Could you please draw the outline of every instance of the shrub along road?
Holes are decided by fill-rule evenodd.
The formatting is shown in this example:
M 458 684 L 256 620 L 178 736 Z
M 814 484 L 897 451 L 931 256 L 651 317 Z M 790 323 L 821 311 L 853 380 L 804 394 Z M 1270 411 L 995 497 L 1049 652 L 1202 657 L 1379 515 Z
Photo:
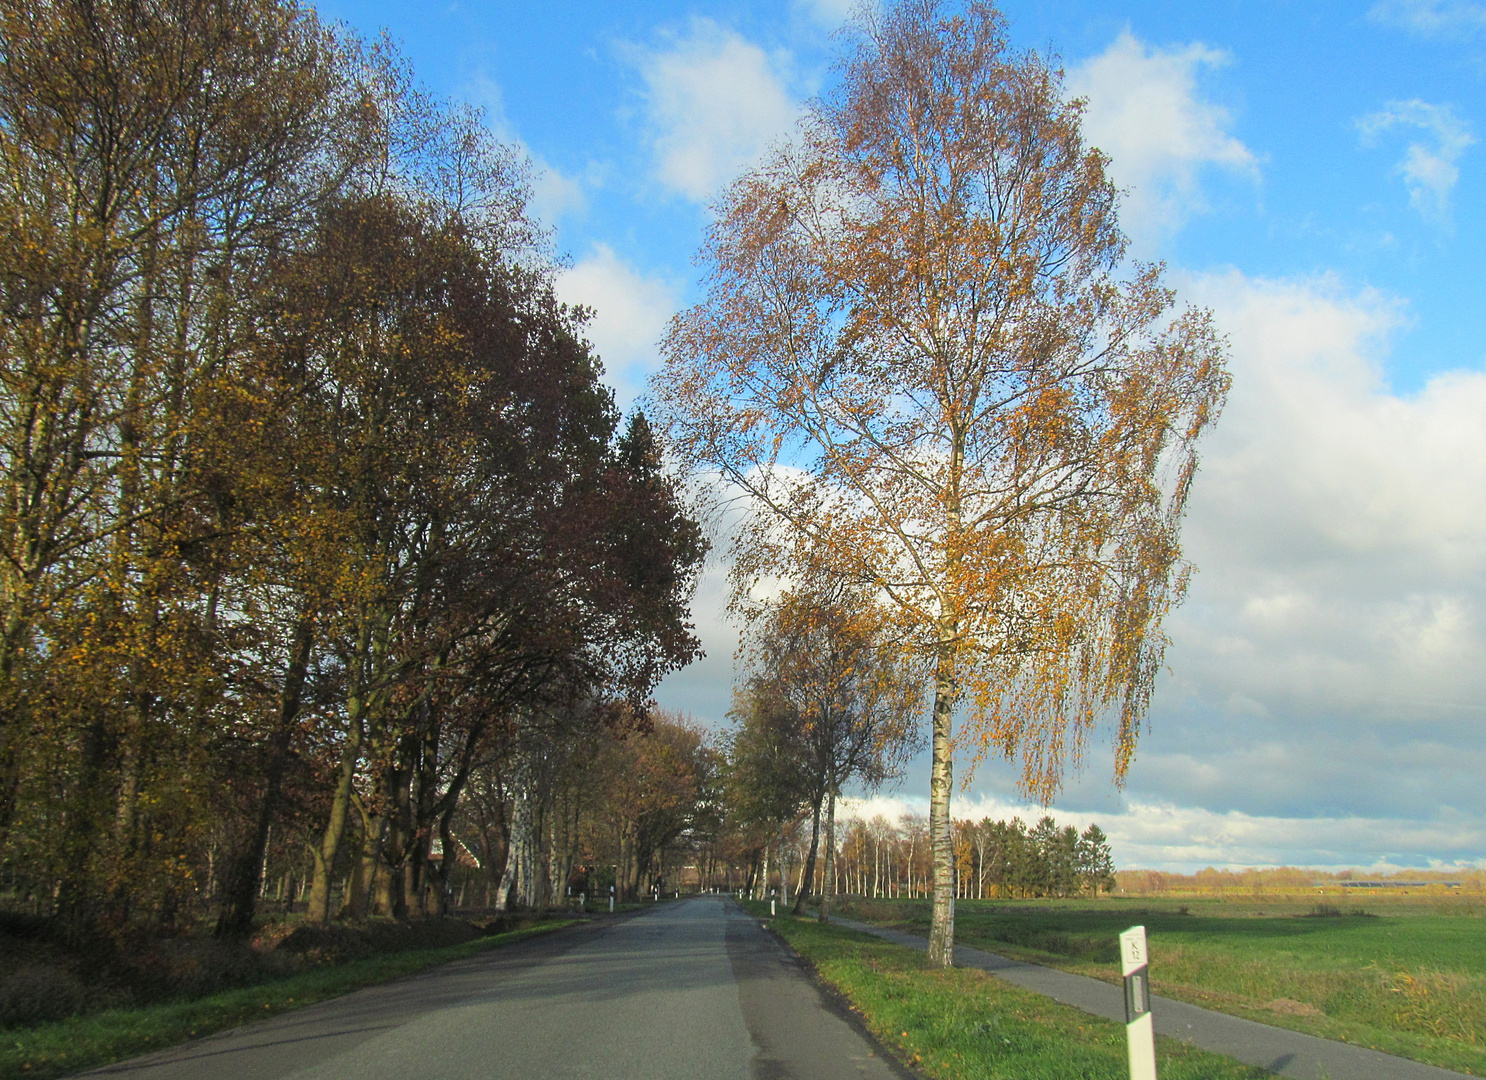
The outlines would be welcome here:
M 659 1080 L 790 1078 L 817 1080 L 906 1080 L 907 1074 L 820 992 L 789 953 L 729 899 L 704 897 L 652 909 L 634 918 L 574 928 L 445 965 L 416 977 L 356 992 L 291 1014 L 86 1074 L 145 1080 L 197 1080 L 205 1076 L 238 1080 L 405 1080 L 423 1075 L 458 1080 L 614 1077 Z

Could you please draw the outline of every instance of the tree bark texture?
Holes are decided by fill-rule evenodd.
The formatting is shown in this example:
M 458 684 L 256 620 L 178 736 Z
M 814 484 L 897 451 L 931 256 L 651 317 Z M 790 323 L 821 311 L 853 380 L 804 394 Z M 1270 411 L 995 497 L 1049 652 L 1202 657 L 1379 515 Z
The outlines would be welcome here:
M 822 806 L 818 801 L 814 808 L 810 848 L 804 865 L 793 912 L 796 917 L 803 914 L 805 904 L 811 892 L 814 882 L 814 873 L 817 856 L 821 819 Z
M 928 956 L 932 966 L 950 967 L 953 961 L 954 915 L 954 856 L 951 817 L 952 763 L 951 747 L 953 699 L 955 694 L 952 646 L 942 646 L 936 672 L 935 698 L 932 719 L 932 759 L 930 811 L 930 837 L 934 884 Z
M 834 829 L 836 796 L 834 785 L 828 797 L 828 805 L 826 819 L 826 849 L 825 864 L 818 920 L 822 922 L 829 922 L 831 900 L 835 887 L 835 862 L 836 846 Z
M 248 934 L 256 913 L 256 903 L 272 821 L 277 810 L 295 722 L 298 718 L 314 640 L 313 621 L 306 616 L 297 624 L 282 695 L 278 721 L 270 739 L 264 791 L 255 830 L 250 842 L 239 855 L 220 910 L 216 931 L 218 937 L 239 937 Z

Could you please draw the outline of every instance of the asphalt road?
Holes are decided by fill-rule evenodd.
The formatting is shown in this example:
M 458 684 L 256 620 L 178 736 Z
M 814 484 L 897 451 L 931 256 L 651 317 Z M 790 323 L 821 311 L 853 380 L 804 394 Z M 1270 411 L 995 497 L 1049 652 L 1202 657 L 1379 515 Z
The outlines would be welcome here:
M 908 1074 L 892 1063 L 837 1003 L 822 993 L 778 942 L 728 899 L 704 897 L 659 907 L 636 916 L 534 938 L 256 1024 L 86 1074 L 146 1080 L 507 1080 L 562 1078 L 633 1080 L 905 1080 Z

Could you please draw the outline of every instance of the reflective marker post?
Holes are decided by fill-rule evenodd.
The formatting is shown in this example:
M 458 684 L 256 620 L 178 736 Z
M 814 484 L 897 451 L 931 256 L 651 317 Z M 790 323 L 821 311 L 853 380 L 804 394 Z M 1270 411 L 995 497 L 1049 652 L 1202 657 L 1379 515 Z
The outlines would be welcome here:
M 1135 926 L 1119 934 L 1122 965 L 1130 1074 L 1132 1080 L 1157 1080 L 1154 1046 L 1153 1022 L 1151 1017 L 1148 971 L 1148 954 L 1146 932 L 1144 926 Z

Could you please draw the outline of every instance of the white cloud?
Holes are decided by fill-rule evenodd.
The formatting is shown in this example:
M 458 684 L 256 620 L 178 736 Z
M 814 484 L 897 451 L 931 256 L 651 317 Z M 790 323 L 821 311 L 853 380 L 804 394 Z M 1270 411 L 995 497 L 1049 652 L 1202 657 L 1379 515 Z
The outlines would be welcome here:
M 1205 169 L 1215 168 L 1258 179 L 1258 163 L 1253 153 L 1228 131 L 1233 120 L 1225 108 L 1202 99 L 1197 88 L 1200 71 L 1229 63 L 1228 54 L 1197 43 L 1170 49 L 1150 48 L 1126 30 L 1101 54 L 1074 68 L 1067 77 L 1069 91 L 1088 100 L 1083 129 L 1088 140 L 1110 156 L 1112 178 L 1125 191 L 1121 223 L 1140 247 L 1148 247 L 1181 226 L 1188 217 L 1207 208 L 1200 181 Z
M 587 199 L 583 183 L 579 180 L 564 174 L 549 163 L 527 151 L 533 163 L 531 211 L 534 216 L 545 225 L 552 225 L 562 218 L 572 214 L 580 213 L 586 209 Z
M 581 304 L 595 310 L 586 332 L 604 361 L 608 377 L 617 384 L 620 407 L 627 407 L 642 390 L 645 377 L 658 365 L 657 345 L 671 316 L 679 308 L 681 292 L 679 285 L 660 277 L 646 276 L 618 256 L 609 246 L 597 243 L 589 255 L 559 275 L 556 284 L 559 297 L 568 304 Z
M 734 32 L 708 19 L 696 18 L 685 37 L 672 37 L 664 50 L 636 52 L 635 59 L 645 83 L 648 119 L 652 132 L 656 175 L 664 185 L 695 201 L 704 201 L 756 158 L 772 139 L 790 131 L 799 110 L 786 89 L 783 72 L 788 57 L 771 55 Z
M 1457 369 L 1438 375 L 1417 392 L 1401 394 L 1389 387 L 1383 365 L 1390 337 L 1407 325 L 1400 303 L 1375 291 L 1346 289 L 1333 280 L 1263 280 L 1230 271 L 1177 278 L 1183 296 L 1211 308 L 1232 342 L 1233 391 L 1221 421 L 1205 444 L 1184 533 L 1185 553 L 1199 568 L 1187 602 L 1167 623 L 1173 646 L 1123 795 L 1111 789 L 1108 750 L 1093 754 L 1083 777 L 1073 777 L 1053 816 L 1081 827 L 1093 819 L 1112 836 L 1121 865 L 1191 870 L 1207 865 L 1413 866 L 1481 859 L 1486 849 L 1486 746 L 1481 737 L 1486 714 L 1486 371 Z M 980 767 L 967 800 L 956 793 L 956 817 L 1039 815 L 1042 811 L 984 794 L 1014 791 L 1015 769 L 994 758 Z M 928 768 L 919 760 L 906 780 L 907 805 L 923 813 Z
M 1481 864 L 1480 853 L 1486 849 L 1486 829 L 1479 821 L 1456 816 L 1421 819 L 1390 819 L 1355 816 L 1286 817 L 1220 812 L 1162 802 L 1131 802 L 1117 811 L 1102 813 L 1069 812 L 980 797 L 955 800 L 952 813 L 956 820 L 1007 820 L 1018 816 L 1030 825 L 1047 813 L 1061 826 L 1072 825 L 1080 831 L 1096 823 L 1109 838 L 1117 869 L 1152 869 L 1190 873 L 1205 867 L 1303 866 L 1321 869 L 1366 868 L 1378 871 L 1430 865 L 1443 868 Z M 879 814 L 896 825 L 905 813 L 927 817 L 927 800 L 892 796 L 845 799 L 838 805 L 838 819 L 868 821 Z
M 1376 22 L 1400 26 L 1420 35 L 1444 37 L 1467 36 L 1486 28 L 1486 5 L 1468 0 L 1380 0 L 1369 10 L 1369 18 Z
M 1427 220 L 1439 223 L 1448 222 L 1451 194 L 1460 176 L 1456 163 L 1468 147 L 1476 141 L 1469 128 L 1447 105 L 1436 105 L 1414 100 L 1389 102 L 1383 110 L 1361 118 L 1358 127 L 1366 144 L 1375 143 L 1382 132 L 1400 126 L 1420 129 L 1430 136 L 1432 145 L 1424 142 L 1411 142 L 1404 158 L 1397 167 L 1409 190 L 1411 205 Z
M 741 640 L 741 620 L 731 613 L 732 584 L 728 579 L 731 551 L 739 530 L 750 513 L 751 500 L 742 489 L 713 471 L 694 476 L 690 494 L 705 526 L 712 549 L 691 604 L 697 633 L 706 657 L 667 677 L 656 690 L 656 700 L 665 707 L 692 715 L 709 727 L 720 730 L 725 727 L 737 674 L 735 664 Z M 769 599 L 788 584 L 783 578 L 767 577 L 756 583 L 750 593 L 755 600 Z
M 1231 339 L 1235 382 L 1227 410 L 1207 447 L 1191 527 L 1219 544 L 1223 562 L 1266 565 L 1278 560 L 1318 581 L 1345 586 L 1368 598 L 1392 595 L 1400 582 L 1414 587 L 1464 580 L 1460 574 L 1486 570 L 1486 373 L 1458 369 L 1438 375 L 1416 394 L 1399 396 L 1386 384 L 1382 364 L 1389 335 L 1405 323 L 1399 303 L 1373 290 L 1347 294 L 1332 280 L 1293 281 L 1256 279 L 1229 271 L 1187 278 L 1183 294 L 1212 308 Z M 1247 612 L 1254 621 L 1285 625 L 1306 617 L 1314 590 L 1291 576 L 1283 588 L 1277 579 Z M 1387 573 L 1364 588 L 1357 561 L 1383 560 L 1372 567 Z
M 1400 395 L 1387 386 L 1381 364 L 1388 336 L 1404 321 L 1398 304 L 1375 292 L 1346 293 L 1332 281 L 1265 281 L 1230 272 L 1190 278 L 1183 292 L 1212 308 L 1232 338 L 1234 386 L 1227 410 L 1206 446 L 1188 517 L 1184 545 L 1199 569 L 1189 601 L 1170 621 L 1169 667 L 1129 783 L 1135 796 L 1256 814 L 1428 817 L 1444 806 L 1481 818 L 1486 799 L 1477 779 L 1486 757 L 1479 737 L 1486 704 L 1486 372 L 1458 370 L 1438 375 L 1416 394 Z
M 728 618 L 727 607 L 730 590 L 726 566 L 717 556 L 720 552 L 715 547 L 698 583 L 691 608 L 697 636 L 705 652 L 704 657 L 667 676 L 656 688 L 655 697 L 660 706 L 688 714 L 710 729 L 723 730 L 726 726 L 726 716 L 731 707 L 735 672 L 734 661 L 740 638 L 739 629 Z

